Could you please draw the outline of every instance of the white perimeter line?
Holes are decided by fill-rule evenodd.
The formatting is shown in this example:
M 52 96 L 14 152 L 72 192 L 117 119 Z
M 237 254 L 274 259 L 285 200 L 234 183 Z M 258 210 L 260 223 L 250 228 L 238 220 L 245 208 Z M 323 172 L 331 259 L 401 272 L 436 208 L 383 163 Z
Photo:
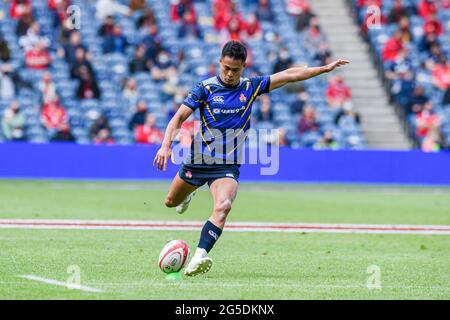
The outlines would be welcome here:
M 77 285 L 70 286 L 65 282 L 45 278 L 33 275 L 19 275 L 18 277 L 43 283 L 53 285 L 64 287 L 68 289 L 72 289 L 84 291 L 89 292 L 95 292 L 97 293 L 104 292 L 103 290 L 81 285 L 77 286 Z
M 329 233 L 351 233 L 374 234 L 417 234 L 450 235 L 450 226 L 428 225 L 388 225 L 366 224 L 332 224 L 310 223 L 269 223 L 247 222 L 231 222 L 226 225 L 226 231 L 243 232 L 288 232 L 301 233 L 305 232 L 310 233 L 314 232 Z M 0 228 L 48 229 L 74 229 L 85 230 L 90 229 L 99 230 L 174 230 L 197 231 L 202 228 L 204 222 L 196 221 L 127 221 L 109 220 L 105 221 L 93 220 L 57 220 L 25 219 L 0 219 Z

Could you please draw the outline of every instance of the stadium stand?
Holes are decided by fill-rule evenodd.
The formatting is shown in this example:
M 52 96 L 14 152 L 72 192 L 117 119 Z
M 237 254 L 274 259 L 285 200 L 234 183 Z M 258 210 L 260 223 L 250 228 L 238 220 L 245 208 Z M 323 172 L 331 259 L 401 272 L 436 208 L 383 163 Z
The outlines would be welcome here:
M 424 151 L 436 151 L 450 146 L 450 1 L 446 0 L 431 1 L 427 0 L 354 0 L 349 1 L 355 14 L 355 18 L 370 45 L 374 59 L 379 68 L 385 82 L 386 88 L 392 99 L 407 121 L 410 135 L 415 139 L 417 145 Z M 374 24 L 374 16 L 378 11 L 380 15 Z M 375 7 L 381 10 L 369 10 Z
M 173 1 L 157 0 L 148 1 L 80 0 L 12 0 L 0 2 L 0 53 L 2 61 L 2 78 L 0 112 L 4 128 L 11 125 L 14 112 L 24 117 L 23 123 L 18 119 L 15 131 L 24 131 L 15 138 L 9 130 L 2 130 L 0 140 L 25 140 L 36 143 L 55 141 L 75 141 L 80 144 L 97 143 L 158 143 L 168 121 L 187 92 L 195 83 L 216 73 L 222 44 L 229 39 L 240 39 L 251 49 L 246 76 L 272 73 L 294 65 L 320 65 L 329 61 L 331 55 L 326 38 L 320 31 L 319 22 L 309 8 L 308 1 L 274 0 L 236 0 Z M 360 118 L 351 108 L 351 93 L 340 76 L 323 76 L 270 93 L 270 97 L 261 97 L 254 105 L 253 127 L 262 129 L 281 128 L 279 137 L 268 137 L 268 142 L 292 147 L 337 148 L 367 148 L 359 126 Z M 369 39 L 375 39 L 391 30 L 387 27 L 376 33 L 369 29 Z M 72 30 L 77 11 L 81 18 L 79 30 Z M 19 111 L 10 112 L 12 101 L 18 101 Z M 186 130 L 192 130 L 193 126 L 188 121 Z

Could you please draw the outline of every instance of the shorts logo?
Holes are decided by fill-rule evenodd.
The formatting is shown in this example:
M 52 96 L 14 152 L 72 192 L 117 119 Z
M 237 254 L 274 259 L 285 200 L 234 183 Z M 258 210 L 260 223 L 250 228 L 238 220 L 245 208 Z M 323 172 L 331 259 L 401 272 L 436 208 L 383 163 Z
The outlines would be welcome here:
M 214 96 L 213 99 L 213 101 L 217 103 L 224 104 L 224 100 L 223 96 Z
M 187 179 L 188 178 L 191 179 L 192 178 L 192 174 L 191 171 L 186 171 L 185 175 Z
M 241 103 L 243 103 L 247 101 L 247 99 L 243 93 L 241 93 L 240 98 Z
M 217 242 L 218 236 L 215 232 L 214 232 L 211 230 L 208 231 L 208 232 L 210 236 L 212 236 Z
M 232 178 L 234 178 L 234 175 L 231 173 L 227 173 L 226 176 Z

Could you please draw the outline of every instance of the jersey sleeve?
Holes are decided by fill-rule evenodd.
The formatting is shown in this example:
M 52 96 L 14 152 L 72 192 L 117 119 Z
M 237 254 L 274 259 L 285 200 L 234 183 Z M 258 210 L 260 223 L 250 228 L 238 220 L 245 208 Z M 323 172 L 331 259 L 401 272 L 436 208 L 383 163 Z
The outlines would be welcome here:
M 254 89 L 254 93 L 258 96 L 267 93 L 269 93 L 270 89 L 270 76 L 266 75 L 264 76 L 260 76 L 252 78 L 251 77 L 251 82 Z
M 199 83 L 193 88 L 192 88 L 188 95 L 185 99 L 183 103 L 183 104 L 187 106 L 193 110 L 195 110 L 204 104 L 206 97 L 205 91 L 203 85 Z

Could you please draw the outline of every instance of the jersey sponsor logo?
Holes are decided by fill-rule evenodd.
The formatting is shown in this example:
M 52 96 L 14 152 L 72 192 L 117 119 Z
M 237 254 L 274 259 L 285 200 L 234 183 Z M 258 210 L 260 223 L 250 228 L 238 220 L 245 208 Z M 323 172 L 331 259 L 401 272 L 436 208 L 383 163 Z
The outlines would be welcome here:
M 214 102 L 217 103 L 224 104 L 224 97 L 222 96 L 214 96 L 213 99 Z
M 190 179 L 192 178 L 192 174 L 191 171 L 186 171 L 185 176 Z
M 241 103 L 245 103 L 247 100 L 247 99 L 243 93 L 241 93 L 240 98 Z
M 219 114 L 220 113 L 220 109 L 218 108 L 214 108 L 213 111 L 214 114 Z

